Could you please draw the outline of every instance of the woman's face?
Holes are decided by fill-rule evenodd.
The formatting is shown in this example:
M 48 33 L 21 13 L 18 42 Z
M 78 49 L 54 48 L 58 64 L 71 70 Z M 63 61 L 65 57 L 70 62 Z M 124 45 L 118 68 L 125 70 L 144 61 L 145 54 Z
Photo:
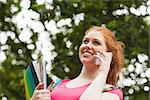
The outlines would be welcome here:
M 94 64 L 94 58 L 95 60 L 94 54 L 95 56 L 97 52 L 100 52 L 107 51 L 107 48 L 103 34 L 103 33 L 96 30 L 92 30 L 90 31 L 86 34 L 85 35 L 82 41 L 82 43 L 79 49 L 79 57 L 82 63 L 86 65 L 88 64 L 89 65 Z

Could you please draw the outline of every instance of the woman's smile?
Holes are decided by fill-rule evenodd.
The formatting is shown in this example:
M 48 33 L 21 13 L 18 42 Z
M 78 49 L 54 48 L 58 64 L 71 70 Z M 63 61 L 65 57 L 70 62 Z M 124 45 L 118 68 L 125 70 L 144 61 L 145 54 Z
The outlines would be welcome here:
M 89 54 L 94 55 L 92 52 L 86 50 L 85 52 L 85 50 L 81 53 L 85 54 Z

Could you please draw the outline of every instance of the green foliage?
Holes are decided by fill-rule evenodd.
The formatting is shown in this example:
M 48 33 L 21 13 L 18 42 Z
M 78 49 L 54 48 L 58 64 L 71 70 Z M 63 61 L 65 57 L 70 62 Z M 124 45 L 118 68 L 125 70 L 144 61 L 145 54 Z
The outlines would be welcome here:
M 130 12 L 130 7 L 138 8 L 142 4 L 146 6 L 146 0 L 86 0 L 54 0 L 51 5 L 54 9 L 46 9 L 46 4 L 40 4 L 42 5 L 37 4 L 34 0 L 31 0 L 31 3 L 29 9 L 34 11 L 40 14 L 40 18 L 39 19 L 42 24 L 45 25 L 44 22 L 52 19 L 57 22 L 61 19 L 71 18 L 71 22 L 72 26 L 63 25 L 63 28 L 67 30 L 74 30 L 70 32 L 66 31 L 60 32 L 54 35 L 50 32 L 51 41 L 55 48 L 51 51 L 57 53 L 57 55 L 52 62 L 52 68 L 51 72 L 61 78 L 73 78 L 78 75 L 82 66 L 79 60 L 78 55 L 78 49 L 81 43 L 81 40 L 86 29 L 87 29 L 92 25 L 104 25 L 112 30 L 115 34 L 118 40 L 123 41 L 126 47 L 125 50 L 125 57 L 129 60 L 136 57 L 138 53 L 143 53 L 148 55 L 149 51 L 149 33 L 150 25 L 148 25 L 144 19 L 149 14 L 137 16 Z M 3 50 L 6 54 L 7 58 L 0 66 L 0 96 L 6 95 L 10 100 L 21 100 L 25 99 L 23 81 L 23 70 L 25 70 L 27 63 L 30 63 L 33 58 L 31 56 L 35 50 L 38 48 L 36 47 L 30 51 L 27 47 L 28 43 L 20 41 L 19 36 L 21 30 L 16 24 L 10 21 L 6 21 L 6 18 L 12 18 L 16 15 L 21 11 L 20 2 L 22 1 L 16 0 L 9 0 L 5 3 L 0 3 L 0 32 L 4 32 L 11 31 L 16 35 L 15 39 L 8 38 L 6 44 L 0 44 L 1 47 L 7 45 L 8 49 Z M 141 91 L 130 96 L 130 100 L 148 100 L 148 93 Z M 74 16 L 80 13 L 84 13 L 84 20 L 79 23 L 80 24 L 76 26 Z M 115 15 L 114 16 L 113 12 L 119 9 L 123 9 L 126 8 L 129 12 L 129 14 Z M 34 46 L 38 40 L 38 33 L 31 29 L 33 34 L 31 38 Z M 16 12 L 12 13 L 11 8 L 12 5 L 15 5 L 18 9 Z M 69 41 L 73 44 L 68 48 L 66 44 L 67 41 Z M 124 90 L 124 95 L 129 95 L 126 88 Z M 68 72 L 63 69 L 67 68 L 71 71 Z M 22 50 L 21 54 L 17 51 L 21 49 Z M 60 11 L 60 15 L 55 14 Z M 44 31 L 49 31 L 45 27 Z M 15 42 L 16 39 L 19 42 Z

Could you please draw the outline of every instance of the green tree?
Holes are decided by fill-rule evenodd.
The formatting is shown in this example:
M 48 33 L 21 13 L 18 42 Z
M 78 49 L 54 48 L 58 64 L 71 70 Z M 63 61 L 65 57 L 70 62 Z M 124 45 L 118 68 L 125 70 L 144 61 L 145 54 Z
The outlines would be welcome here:
M 80 0 L 56 0 L 52 1 L 48 0 L 35 0 L 10 0 L 6 1 L 4 0 L 0 2 L 0 53 L 1 57 L 0 62 L 1 62 L 0 67 L 0 95 L 9 97 L 7 99 L 16 100 L 25 99 L 23 81 L 23 70 L 25 70 L 27 64 L 31 62 L 31 60 L 37 59 L 39 56 L 41 51 L 51 66 L 50 73 L 54 74 L 61 78 L 73 78 L 78 75 L 81 68 L 81 63 L 78 57 L 78 50 L 84 31 L 92 25 L 102 25 L 107 27 L 111 29 L 115 34 L 118 40 L 123 41 L 126 47 L 125 50 L 126 63 L 125 61 L 125 69 L 128 69 L 128 66 L 132 64 L 136 68 L 137 63 L 142 65 L 143 71 L 137 74 L 136 71 L 130 71 L 126 70 L 124 76 L 129 78 L 133 80 L 132 73 L 135 77 L 135 79 L 142 79 L 141 74 L 148 72 L 148 62 L 147 58 L 142 62 L 140 61 L 139 57 L 148 57 L 149 49 L 149 33 L 150 25 L 146 19 L 148 18 L 150 14 L 148 10 L 150 7 L 146 0 Z M 136 84 L 128 86 L 124 85 L 123 87 L 124 93 L 125 98 L 129 98 L 129 100 L 148 100 L 148 92 L 143 90 L 144 86 L 149 86 L 149 77 L 145 75 L 146 82 L 141 84 L 136 81 Z M 42 49 L 44 48 L 51 53 L 52 57 L 46 55 Z M 48 39 L 43 40 L 39 37 L 44 36 Z M 44 41 L 43 45 L 40 41 Z

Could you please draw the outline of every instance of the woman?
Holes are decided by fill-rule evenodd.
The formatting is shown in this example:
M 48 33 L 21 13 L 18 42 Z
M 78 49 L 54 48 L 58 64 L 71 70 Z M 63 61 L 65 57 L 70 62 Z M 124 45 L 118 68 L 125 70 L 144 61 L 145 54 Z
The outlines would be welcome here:
M 121 100 L 123 99 L 123 95 L 121 90 L 117 88 L 116 89 L 117 83 L 121 69 L 123 65 L 124 59 L 123 48 L 124 50 L 123 45 L 122 43 L 117 41 L 113 32 L 106 28 L 97 26 L 93 26 L 85 32 L 85 34 L 83 38 L 82 43 L 79 49 L 79 58 L 83 65 L 81 72 L 77 78 L 70 80 L 64 80 L 60 83 L 50 92 L 49 90 L 44 90 L 40 88 L 43 88 L 43 83 L 39 84 L 35 90 L 33 96 L 32 95 L 32 100 L 43 100 Z

